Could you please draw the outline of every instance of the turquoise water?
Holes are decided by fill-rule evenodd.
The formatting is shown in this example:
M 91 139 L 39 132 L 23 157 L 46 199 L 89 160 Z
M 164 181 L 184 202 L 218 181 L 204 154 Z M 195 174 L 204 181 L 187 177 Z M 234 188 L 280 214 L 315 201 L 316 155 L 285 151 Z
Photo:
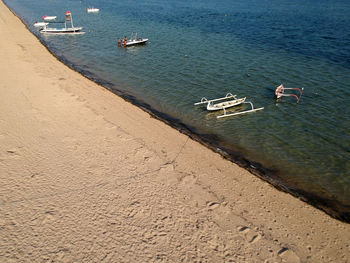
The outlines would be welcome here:
M 108 88 L 128 97 L 169 121 L 171 125 L 189 130 L 214 147 L 228 153 L 229 158 L 250 169 L 256 167 L 257 173 L 288 191 L 304 197 L 314 204 L 341 219 L 350 221 L 350 6 L 350 1 L 312 1 L 217 0 L 213 1 L 155 0 L 99 0 L 91 1 L 68 0 L 62 1 L 26 0 L 5 0 L 6 4 L 19 15 L 28 26 L 56 55 L 79 71 L 104 84 Z M 201 97 L 214 98 L 224 96 L 228 91 L 252 101 L 255 107 L 265 107 L 264 111 L 223 119 L 216 119 L 217 113 L 209 113 L 202 107 L 193 106 Z M 86 33 L 82 35 L 42 36 L 32 25 L 44 15 L 56 15 L 62 21 L 67 10 L 72 12 L 75 26 L 83 26 Z M 304 93 L 299 103 L 287 97 L 276 103 L 274 89 L 282 83 L 287 87 L 304 88 Z M 150 39 L 146 45 L 127 48 L 118 48 L 116 38 L 128 36 L 133 32 Z M 86 6 L 100 7 L 100 12 L 96 14 L 86 13 Z

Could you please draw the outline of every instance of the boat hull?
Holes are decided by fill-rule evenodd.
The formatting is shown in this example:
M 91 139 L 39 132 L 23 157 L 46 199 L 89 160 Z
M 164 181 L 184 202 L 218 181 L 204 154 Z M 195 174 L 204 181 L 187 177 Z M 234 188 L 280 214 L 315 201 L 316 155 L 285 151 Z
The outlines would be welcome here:
M 58 17 L 56 16 L 44 16 L 43 19 L 45 21 L 49 21 L 54 20 Z
M 48 25 L 50 23 L 44 22 L 38 22 L 34 23 L 34 26 L 37 27 L 44 27 Z
M 148 40 L 149 39 L 136 39 L 138 40 L 133 40 L 129 41 L 125 44 L 123 45 L 126 46 L 141 45 L 146 43 Z
M 99 9 L 97 8 L 87 8 L 87 12 L 90 13 L 95 13 L 99 12 Z
M 244 101 L 245 103 L 246 98 L 242 98 L 238 99 L 227 101 L 222 102 L 214 104 L 212 103 L 208 103 L 207 108 L 208 111 L 215 111 L 224 109 L 236 106 L 242 104 Z
M 75 27 L 73 28 L 43 28 L 39 31 L 42 33 L 51 34 L 68 34 L 81 33 L 85 33 L 80 31 L 84 28 L 80 27 Z

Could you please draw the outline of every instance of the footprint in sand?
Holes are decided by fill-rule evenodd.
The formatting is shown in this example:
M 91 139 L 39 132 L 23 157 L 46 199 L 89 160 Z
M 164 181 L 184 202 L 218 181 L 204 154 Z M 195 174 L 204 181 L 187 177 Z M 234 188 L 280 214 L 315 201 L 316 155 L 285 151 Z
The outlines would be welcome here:
M 8 150 L 6 151 L 10 154 L 15 154 L 16 151 L 14 150 Z
M 152 152 L 149 151 L 146 147 L 142 146 L 136 149 L 135 150 L 133 154 L 134 158 L 138 159 L 143 163 L 151 160 L 152 158 Z
M 50 210 L 48 211 L 46 211 L 44 215 L 44 217 L 41 224 L 43 225 L 49 223 L 53 221 L 55 217 L 55 212 Z
M 221 205 L 219 203 L 215 202 L 207 202 L 207 208 L 208 206 L 209 210 L 213 210 L 219 207 Z
M 247 242 L 252 244 L 260 240 L 261 239 L 261 235 L 257 232 L 253 230 L 246 226 L 240 226 L 238 229 L 239 233 L 245 238 Z
M 277 253 L 279 257 L 281 257 L 283 262 L 294 263 L 299 263 L 301 262 L 299 257 L 291 250 L 287 248 L 283 248 Z
M 16 158 L 20 157 L 20 155 L 18 151 L 19 150 L 12 148 L 14 149 L 8 149 L 6 152 L 8 157 L 12 158 Z

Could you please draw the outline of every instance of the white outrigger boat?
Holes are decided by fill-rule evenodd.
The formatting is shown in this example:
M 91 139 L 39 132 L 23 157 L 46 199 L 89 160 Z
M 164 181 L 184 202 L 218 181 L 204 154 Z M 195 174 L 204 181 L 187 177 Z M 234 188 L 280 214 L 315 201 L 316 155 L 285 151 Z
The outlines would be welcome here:
M 264 107 L 258 108 L 254 108 L 252 102 L 248 101 L 246 101 L 246 97 L 242 98 L 237 98 L 237 95 L 232 95 L 231 93 L 227 93 L 225 97 L 215 99 L 207 100 L 204 96 L 201 100 L 201 101 L 194 104 L 195 105 L 207 104 L 207 110 L 210 111 L 214 111 L 223 110 L 225 114 L 217 116 L 217 118 L 220 118 L 233 116 L 248 113 L 253 112 L 264 109 Z M 239 112 L 231 113 L 227 113 L 226 109 L 229 108 L 240 105 L 242 104 L 248 104 L 252 107 L 250 108 L 252 109 Z
M 51 21 L 56 19 L 58 17 L 56 16 L 48 16 L 46 15 L 41 18 L 45 21 Z
M 70 11 L 67 11 L 65 15 L 65 21 L 63 22 L 53 22 L 56 23 L 64 23 L 64 27 L 62 28 L 51 28 L 46 26 L 48 25 L 44 25 L 40 30 L 41 33 L 54 34 L 82 34 L 86 32 L 82 32 L 80 31 L 84 28 L 82 27 L 74 27 L 73 22 L 72 16 Z M 71 23 L 71 27 L 67 27 L 67 22 L 69 22 Z
M 284 96 L 295 97 L 297 100 L 298 103 L 302 95 L 302 93 L 303 87 L 301 90 L 298 88 L 285 88 L 283 84 L 282 84 L 278 86 L 275 91 L 276 98 L 279 99 L 283 97 Z M 297 90 L 299 92 L 299 96 L 295 94 L 287 94 L 286 95 L 285 90 Z
M 118 46 L 122 46 L 126 47 L 136 45 L 144 44 L 149 40 L 146 38 L 137 38 L 137 33 L 132 33 L 132 34 L 129 40 L 125 37 L 121 42 L 120 38 L 118 38 Z
M 48 25 L 50 23 L 46 22 L 35 22 L 34 25 L 36 27 L 43 27 Z
M 95 13 L 99 12 L 99 9 L 98 8 L 90 7 L 85 10 L 89 13 Z
M 42 18 L 43 21 L 41 22 L 35 22 L 34 25 L 36 27 L 43 27 L 48 25 L 50 23 L 48 22 L 54 20 L 58 17 L 56 16 L 50 16 L 44 15 Z

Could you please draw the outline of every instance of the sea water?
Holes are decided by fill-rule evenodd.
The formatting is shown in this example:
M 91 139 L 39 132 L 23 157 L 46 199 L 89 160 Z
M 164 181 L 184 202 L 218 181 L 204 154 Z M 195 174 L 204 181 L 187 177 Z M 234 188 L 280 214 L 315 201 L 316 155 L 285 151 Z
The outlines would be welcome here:
M 156 114 L 175 127 L 186 129 L 200 138 L 212 148 L 249 169 L 257 168 L 264 178 L 288 191 L 305 198 L 339 218 L 350 221 L 350 16 L 350 2 L 346 0 L 215 0 L 211 1 L 199 0 L 97 0 L 93 1 L 65 0 L 5 0 L 6 4 L 19 15 L 33 33 L 54 53 L 65 62 L 82 73 Z M 221 113 L 211 113 L 193 104 L 203 97 L 210 99 L 224 96 L 230 92 L 253 102 L 255 107 L 264 107 L 263 111 L 220 119 L 215 118 Z M 66 11 L 72 11 L 74 26 L 84 26 L 85 35 L 43 35 L 32 25 L 44 15 L 54 15 L 62 22 Z M 286 87 L 304 89 L 300 102 L 293 98 L 275 99 L 274 90 L 282 82 Z M 146 45 L 127 48 L 117 47 L 117 38 L 129 37 L 132 32 L 137 32 L 139 37 L 150 38 Z M 100 13 L 87 13 L 86 8 L 92 6 L 99 8 Z M 243 106 L 236 110 L 245 110 Z

